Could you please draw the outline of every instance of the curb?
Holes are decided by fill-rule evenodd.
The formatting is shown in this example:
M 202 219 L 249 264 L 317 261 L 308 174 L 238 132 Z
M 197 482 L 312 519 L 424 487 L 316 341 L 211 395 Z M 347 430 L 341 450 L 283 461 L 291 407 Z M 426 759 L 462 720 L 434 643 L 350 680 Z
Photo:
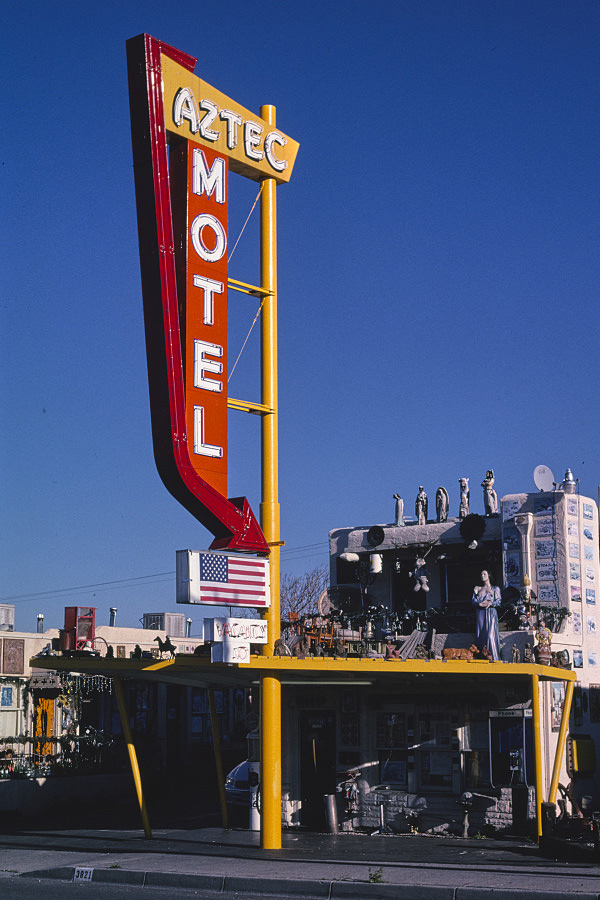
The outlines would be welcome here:
M 376 883 L 361 881 L 290 880 L 277 878 L 231 876 L 154 872 L 90 867 L 59 867 L 52 869 L 23 872 L 19 877 L 68 881 L 122 884 L 136 886 L 163 887 L 209 891 L 225 896 L 230 893 L 287 896 L 300 897 L 304 900 L 356 900 L 361 897 L 370 900 L 515 900 L 515 889 L 480 887 L 450 887 L 437 885 Z M 520 888 L 517 892 L 527 900 L 564 900 L 564 891 L 529 890 Z M 600 900 L 598 892 L 581 892 L 575 893 L 577 900 Z

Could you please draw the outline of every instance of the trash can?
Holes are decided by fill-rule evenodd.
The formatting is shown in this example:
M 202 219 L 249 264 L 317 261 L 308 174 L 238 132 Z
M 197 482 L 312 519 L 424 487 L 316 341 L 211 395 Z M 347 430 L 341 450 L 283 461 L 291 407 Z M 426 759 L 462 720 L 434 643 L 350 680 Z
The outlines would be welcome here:
M 339 829 L 338 824 L 336 794 L 328 794 L 324 795 L 325 809 L 328 834 L 338 834 Z

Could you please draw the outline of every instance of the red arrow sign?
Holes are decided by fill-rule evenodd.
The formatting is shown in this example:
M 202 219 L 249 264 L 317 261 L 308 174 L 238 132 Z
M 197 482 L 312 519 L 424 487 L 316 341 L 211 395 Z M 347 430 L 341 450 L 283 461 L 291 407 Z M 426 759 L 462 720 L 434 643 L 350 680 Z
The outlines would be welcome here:
M 269 553 L 269 546 L 245 497 L 228 499 L 199 474 L 197 464 L 190 457 L 189 422 L 186 418 L 186 381 L 184 371 L 180 322 L 184 312 L 184 286 L 178 291 L 169 167 L 161 75 L 161 56 L 167 56 L 190 72 L 194 70 L 197 60 L 146 35 L 141 35 L 127 42 L 132 137 L 151 410 L 154 453 L 159 474 L 172 495 L 215 536 L 211 548 Z

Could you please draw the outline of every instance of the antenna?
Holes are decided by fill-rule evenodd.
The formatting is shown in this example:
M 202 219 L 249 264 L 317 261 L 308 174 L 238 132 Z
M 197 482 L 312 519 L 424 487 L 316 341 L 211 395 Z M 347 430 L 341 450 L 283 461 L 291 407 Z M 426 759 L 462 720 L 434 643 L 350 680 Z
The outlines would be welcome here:
M 553 490 L 555 482 L 555 479 L 552 470 L 548 467 L 544 465 L 538 465 L 534 470 L 533 475 L 533 479 L 536 486 L 540 491 L 548 492 Z

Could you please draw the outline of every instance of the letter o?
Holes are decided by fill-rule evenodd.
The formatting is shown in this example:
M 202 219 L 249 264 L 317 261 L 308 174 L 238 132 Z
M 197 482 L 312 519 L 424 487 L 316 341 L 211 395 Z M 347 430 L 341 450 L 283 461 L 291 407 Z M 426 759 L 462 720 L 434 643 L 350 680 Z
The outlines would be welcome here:
M 190 231 L 193 246 L 200 258 L 208 262 L 215 262 L 221 259 L 227 248 L 227 236 L 225 230 L 220 222 L 213 216 L 207 213 L 196 216 L 192 223 Z M 216 237 L 216 247 L 212 250 L 208 249 L 205 245 L 202 239 L 202 232 L 205 226 L 212 229 Z

